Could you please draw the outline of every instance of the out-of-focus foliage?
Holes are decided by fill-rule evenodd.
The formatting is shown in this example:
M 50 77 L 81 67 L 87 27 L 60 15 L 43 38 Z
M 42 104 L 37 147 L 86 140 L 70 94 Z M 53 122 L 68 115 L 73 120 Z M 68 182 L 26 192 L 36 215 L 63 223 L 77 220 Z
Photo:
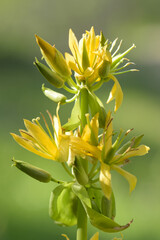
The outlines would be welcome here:
M 121 76 L 120 83 L 124 92 L 124 100 L 121 108 L 114 116 L 115 130 L 122 126 L 125 130 L 134 127 L 136 134 L 145 133 L 144 142 L 151 147 L 150 153 L 137 162 L 133 161 L 126 169 L 138 177 L 137 187 L 132 195 L 128 195 L 128 186 L 118 174 L 114 176 L 115 193 L 118 205 L 117 220 L 124 223 L 134 217 L 134 221 L 131 227 L 124 233 L 125 239 L 152 239 L 159 240 L 158 225 L 160 208 L 159 203 L 160 195 L 159 191 L 160 183 L 159 170 L 160 166 L 159 159 L 160 150 L 159 145 L 160 130 L 159 125 L 160 114 L 159 101 L 159 89 L 160 85 L 159 72 L 160 56 L 159 52 L 160 32 L 160 22 L 159 11 L 160 3 L 156 0 L 151 1 L 103 0 L 90 0 L 86 1 L 71 0 L 65 1 L 37 0 L 33 1 L 8 0 L 0 2 L 0 78 L 1 82 L 0 91 L 0 106 L 1 112 L 0 116 L 1 130 L 0 141 L 1 145 L 0 158 L 0 187 L 1 191 L 0 198 L 0 239 L 6 240 L 51 239 L 61 239 L 62 231 L 68 235 L 71 240 L 76 228 L 62 228 L 55 226 L 48 216 L 48 200 L 50 193 L 54 188 L 53 183 L 45 184 L 34 181 L 21 173 L 15 168 L 11 168 L 11 158 L 15 156 L 19 159 L 39 166 L 51 172 L 53 176 L 58 177 L 60 169 L 57 164 L 49 160 L 44 160 L 19 147 L 10 137 L 9 132 L 14 132 L 23 127 L 23 118 L 31 119 L 40 115 L 39 112 L 45 113 L 46 109 L 54 114 L 56 106 L 41 93 L 41 86 L 44 80 L 32 63 L 35 56 L 41 57 L 33 34 L 38 34 L 51 43 L 56 44 L 56 48 L 63 52 L 68 51 L 68 31 L 71 27 L 79 38 L 85 29 L 89 29 L 93 25 L 97 34 L 101 29 L 110 40 L 117 38 L 123 39 L 122 51 L 134 43 L 137 47 L 130 55 L 140 72 Z M 63 124 L 69 116 L 69 109 L 62 105 L 60 114 Z M 106 235 L 100 232 L 100 239 L 112 239 L 115 235 Z M 106 88 L 103 92 L 99 92 L 99 96 L 103 96 L 103 104 L 106 100 Z M 91 237 L 96 229 L 91 228 Z M 50 84 L 44 86 L 54 89 Z M 64 179 L 68 177 L 64 173 Z

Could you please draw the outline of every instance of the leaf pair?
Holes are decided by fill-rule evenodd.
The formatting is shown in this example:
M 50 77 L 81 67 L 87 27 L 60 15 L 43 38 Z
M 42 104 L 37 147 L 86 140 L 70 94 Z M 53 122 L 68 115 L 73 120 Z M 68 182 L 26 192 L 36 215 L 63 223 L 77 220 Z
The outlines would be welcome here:
M 114 221 L 110 218 L 104 215 L 95 209 L 92 204 L 88 194 L 85 188 L 85 187 L 82 186 L 78 184 L 74 184 L 70 184 L 65 186 L 66 185 L 61 185 L 57 187 L 52 191 L 50 200 L 49 211 L 50 217 L 54 220 L 56 224 L 68 226 L 72 226 L 76 224 L 77 222 L 77 213 L 78 199 L 80 200 L 83 206 L 92 225 L 105 232 L 118 232 L 123 230 L 129 227 L 131 223 L 131 222 L 123 226 L 120 225 Z

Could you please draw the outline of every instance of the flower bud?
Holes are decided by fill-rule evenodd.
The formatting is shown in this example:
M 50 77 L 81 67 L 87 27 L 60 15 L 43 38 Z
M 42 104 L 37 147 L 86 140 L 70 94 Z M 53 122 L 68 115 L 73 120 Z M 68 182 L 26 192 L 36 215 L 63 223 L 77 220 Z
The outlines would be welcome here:
M 77 182 L 81 185 L 86 185 L 88 182 L 88 176 L 85 171 L 79 159 L 75 158 L 75 160 L 73 168 L 73 172 L 76 178 Z
M 58 74 L 55 72 L 51 70 L 46 66 L 38 61 L 37 58 L 36 58 L 34 63 L 40 72 L 51 84 L 57 88 L 62 88 L 64 83 L 64 81 L 62 77 Z
M 98 70 L 99 76 L 102 78 L 107 78 L 108 75 L 110 71 L 110 65 L 111 65 L 110 61 L 104 60 L 103 61 L 101 65 Z
M 47 172 L 42 169 L 41 169 L 30 164 L 19 160 L 12 159 L 12 160 L 14 163 L 13 165 L 15 166 L 22 171 L 31 177 L 41 182 L 47 183 L 51 181 L 51 177 L 50 173 Z
M 47 63 L 50 67 L 51 68 L 61 75 L 66 76 L 64 77 L 69 77 L 71 74 L 70 68 L 69 68 L 65 59 L 61 53 L 53 46 L 52 46 L 47 42 L 41 38 L 36 35 L 36 39 L 41 51 L 44 58 Z
M 66 102 L 64 101 L 68 98 L 62 94 L 61 94 L 50 89 L 45 87 L 43 83 L 42 88 L 42 90 L 45 96 L 52 100 L 53 101 L 57 103 L 61 102 L 60 103 L 62 104 Z

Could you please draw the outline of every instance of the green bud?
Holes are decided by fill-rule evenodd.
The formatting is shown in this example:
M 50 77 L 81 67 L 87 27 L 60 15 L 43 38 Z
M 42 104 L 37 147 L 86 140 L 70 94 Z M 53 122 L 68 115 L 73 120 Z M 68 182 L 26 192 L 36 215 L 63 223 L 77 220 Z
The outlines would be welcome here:
M 108 75 L 110 71 L 110 67 L 111 63 L 109 61 L 105 60 L 103 60 L 103 62 L 99 69 L 98 70 L 99 76 L 102 78 L 107 78 Z
M 75 159 L 75 160 L 73 168 L 73 172 L 77 181 L 80 185 L 86 185 L 88 182 L 88 176 L 85 171 L 80 160 L 76 158 Z
M 47 183 L 51 181 L 51 177 L 50 173 L 47 172 L 42 169 L 41 169 L 30 164 L 19 160 L 12 159 L 12 160 L 14 163 L 13 165 L 15 166 L 22 171 L 31 177 L 41 182 Z
M 41 51 L 44 58 L 47 63 L 51 68 L 52 69 L 61 75 L 65 76 L 66 77 L 70 77 L 71 75 L 71 71 L 67 64 L 67 63 L 61 52 L 58 51 L 55 47 L 56 46 L 52 46 L 47 42 L 38 36 L 36 34 L 36 40 L 39 46 Z
M 57 88 L 62 88 L 64 83 L 64 81 L 61 76 L 57 73 L 53 71 L 43 64 L 38 61 L 36 57 L 35 60 L 35 62 L 34 63 L 40 72 L 51 84 Z
M 61 102 L 60 103 L 62 104 L 66 102 L 65 101 L 67 98 L 65 95 L 61 94 L 50 89 L 45 87 L 43 83 L 42 88 L 42 90 L 45 96 L 52 100 L 53 101 L 57 103 Z

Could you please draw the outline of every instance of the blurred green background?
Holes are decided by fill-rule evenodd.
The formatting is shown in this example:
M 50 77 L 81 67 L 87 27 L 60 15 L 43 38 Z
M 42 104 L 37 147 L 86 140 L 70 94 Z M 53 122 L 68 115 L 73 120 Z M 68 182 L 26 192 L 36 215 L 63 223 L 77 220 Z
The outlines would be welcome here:
M 120 76 L 119 80 L 124 92 L 124 101 L 122 106 L 114 117 L 114 129 L 122 128 L 127 129 L 134 127 L 136 134 L 145 133 L 143 143 L 151 147 L 150 154 L 133 160 L 126 168 L 138 177 L 137 189 L 129 196 L 128 189 L 128 184 L 121 176 L 114 174 L 113 181 L 117 203 L 117 221 L 123 225 L 133 218 L 134 222 L 124 233 L 124 239 L 133 240 L 159 240 L 160 196 L 160 165 L 159 161 L 160 149 L 159 145 L 160 137 L 159 118 L 160 120 L 159 93 L 160 83 L 159 79 L 160 49 L 160 18 L 159 14 L 160 2 L 156 0 L 136 0 L 132 1 L 124 0 L 61 0 L 57 1 L 43 0 L 26 1 L 22 0 L 0 0 L 0 79 L 1 83 L 0 90 L 0 102 L 1 110 L 0 117 L 1 125 L 0 144 L 1 148 L 0 155 L 0 239 L 6 240 L 53 239 L 64 239 L 60 233 L 66 233 L 71 240 L 75 239 L 75 227 L 69 228 L 62 228 L 54 224 L 48 215 L 48 203 L 50 193 L 54 187 L 52 183 L 43 184 L 33 180 L 20 172 L 15 168 L 11 168 L 11 159 L 14 155 L 16 159 L 27 161 L 49 171 L 57 178 L 62 174 L 64 181 L 67 177 L 58 164 L 41 158 L 23 149 L 13 141 L 8 132 L 18 133 L 18 129 L 23 128 L 23 118 L 30 119 L 39 116 L 40 111 L 44 113 L 47 109 L 54 113 L 56 105 L 44 97 L 41 91 L 41 85 L 45 82 L 47 87 L 51 87 L 32 64 L 36 55 L 40 60 L 41 54 L 33 36 L 36 33 L 52 44 L 56 44 L 56 48 L 63 52 L 68 51 L 68 31 L 71 27 L 79 39 L 82 33 L 93 25 L 97 35 L 101 29 L 106 37 L 113 41 L 116 37 L 123 40 L 122 51 L 134 44 L 138 47 L 130 53 L 129 58 L 134 61 L 140 72 L 135 72 Z M 71 106 L 67 108 L 62 106 L 60 115 L 63 123 L 67 120 Z M 106 102 L 111 85 L 106 85 L 99 94 Z M 106 239 L 110 240 L 116 236 L 120 238 L 120 234 L 106 234 L 100 231 L 100 240 Z M 89 225 L 90 236 L 98 230 Z

